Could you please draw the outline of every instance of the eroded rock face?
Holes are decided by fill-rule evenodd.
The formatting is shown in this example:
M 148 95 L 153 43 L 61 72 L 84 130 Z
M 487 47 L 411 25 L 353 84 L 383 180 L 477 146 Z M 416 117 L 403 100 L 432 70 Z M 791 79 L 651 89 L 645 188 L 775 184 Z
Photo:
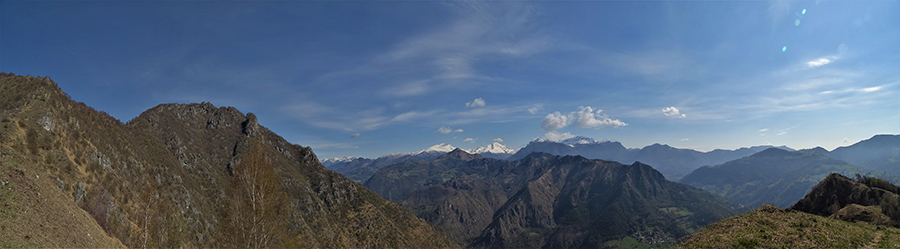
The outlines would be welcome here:
M 73 185 L 74 192 L 73 194 L 75 203 L 80 206 L 84 201 L 85 194 L 84 183 L 80 181 Z
M 247 116 L 247 120 L 242 123 L 243 127 L 243 133 L 248 136 L 253 137 L 257 135 L 259 131 L 259 125 L 257 121 L 257 117 L 252 113 L 248 113 Z
M 46 130 L 52 132 L 55 130 L 56 125 L 52 120 L 52 114 L 48 112 L 45 116 L 41 117 L 38 121 L 39 125 Z
M 95 163 L 100 165 L 101 166 L 103 170 L 108 171 L 111 169 L 112 164 L 108 156 L 107 156 L 100 152 L 95 152 L 97 153 L 92 154 L 89 159 L 91 163 Z

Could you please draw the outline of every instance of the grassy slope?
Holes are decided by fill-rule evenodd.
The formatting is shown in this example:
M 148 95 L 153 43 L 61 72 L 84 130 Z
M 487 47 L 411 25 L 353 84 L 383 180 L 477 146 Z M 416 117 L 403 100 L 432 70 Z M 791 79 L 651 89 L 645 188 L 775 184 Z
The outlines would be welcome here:
M 19 247 L 92 248 L 124 248 L 123 244 L 117 239 L 107 235 L 88 213 L 81 209 L 62 191 L 56 185 L 56 180 L 45 173 L 35 170 L 29 170 L 29 163 L 23 163 L 19 154 L 0 148 L 0 181 L 4 182 L 0 188 L 0 248 Z
M 710 225 L 685 239 L 682 248 L 828 248 L 900 248 L 900 229 L 886 226 L 878 226 L 865 223 L 856 223 L 843 221 L 795 211 L 784 211 L 773 206 L 765 205 L 754 211 L 747 214 L 729 218 Z

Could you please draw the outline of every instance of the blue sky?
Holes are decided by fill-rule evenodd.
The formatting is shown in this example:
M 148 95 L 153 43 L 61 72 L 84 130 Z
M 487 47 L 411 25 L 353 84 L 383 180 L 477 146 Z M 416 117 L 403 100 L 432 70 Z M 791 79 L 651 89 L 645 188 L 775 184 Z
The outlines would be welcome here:
M 537 137 L 562 138 L 573 134 L 621 142 L 627 147 L 637 148 L 656 143 L 701 150 L 771 144 L 802 148 L 821 146 L 831 150 L 882 133 L 900 134 L 900 1 L 822 1 L 451 1 L 267 1 L 263 2 L 91 1 L 0 2 L 0 71 L 50 77 L 74 98 L 126 122 L 159 103 L 209 102 L 257 114 L 261 123 L 293 143 L 312 147 L 320 157 L 353 156 L 375 157 L 389 153 L 417 151 L 440 142 L 468 149 L 486 145 L 499 138 L 510 147 L 520 147 Z

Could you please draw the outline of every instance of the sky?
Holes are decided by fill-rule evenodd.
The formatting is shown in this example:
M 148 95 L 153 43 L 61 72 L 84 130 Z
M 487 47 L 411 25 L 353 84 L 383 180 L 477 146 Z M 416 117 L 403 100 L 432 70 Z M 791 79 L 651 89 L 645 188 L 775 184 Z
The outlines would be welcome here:
M 629 149 L 658 143 L 704 151 L 770 144 L 800 149 L 821 146 L 829 150 L 882 134 L 900 134 L 900 1 L 380 1 L 196 1 L 0 1 L 0 71 L 51 78 L 73 98 L 126 122 L 158 104 L 206 102 L 256 114 L 260 123 L 293 143 L 311 147 L 320 158 L 347 156 L 376 157 L 392 153 L 417 151 L 442 142 L 470 150 L 499 140 L 510 148 L 522 147 L 535 138 L 563 139 L 574 135 L 621 142 Z

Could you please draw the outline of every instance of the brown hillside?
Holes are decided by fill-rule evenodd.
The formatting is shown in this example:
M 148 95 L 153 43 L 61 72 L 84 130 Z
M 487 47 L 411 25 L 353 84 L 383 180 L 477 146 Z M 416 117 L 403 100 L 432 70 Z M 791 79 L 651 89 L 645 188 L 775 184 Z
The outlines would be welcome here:
M 282 222 L 265 223 L 284 227 L 287 235 L 270 245 L 321 248 L 373 247 L 380 248 L 413 247 L 455 247 L 436 230 L 396 204 L 385 200 L 363 186 L 321 166 L 311 148 L 292 144 L 260 125 L 252 113 L 244 114 L 232 107 L 216 107 L 211 104 L 163 104 L 150 109 L 127 123 L 123 123 L 82 103 L 73 101 L 50 80 L 45 78 L 4 75 L 0 79 L 0 149 L 22 168 L 48 179 L 60 179 L 51 186 L 61 185 L 68 199 L 65 203 L 79 206 L 95 219 L 97 225 L 129 247 L 209 247 L 236 246 L 228 212 L 246 201 L 244 195 L 227 193 L 230 187 L 240 181 L 233 181 L 236 170 L 250 166 L 247 162 L 262 162 L 270 165 L 281 188 L 265 188 L 277 192 L 267 196 L 286 196 L 281 212 L 265 212 L 268 217 L 283 217 Z M 262 146 L 253 156 L 248 152 L 252 144 L 258 142 Z M 51 206 L 46 215 L 54 215 L 64 209 Z M 38 246 L 53 246 L 54 241 L 50 240 Z M 12 200 L 15 205 L 25 205 L 20 201 Z M 261 246 L 257 244 L 240 244 L 246 246 Z M 260 158 L 247 161 L 249 156 Z

